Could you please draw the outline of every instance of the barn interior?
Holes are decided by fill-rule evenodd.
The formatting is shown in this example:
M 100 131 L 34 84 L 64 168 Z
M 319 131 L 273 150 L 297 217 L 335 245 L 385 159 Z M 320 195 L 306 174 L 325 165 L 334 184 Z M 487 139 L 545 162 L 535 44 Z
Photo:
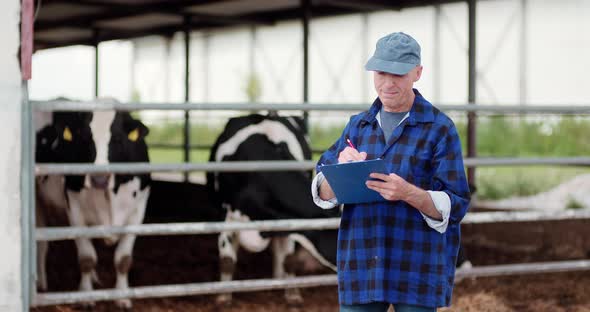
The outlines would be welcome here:
M 309 23 L 315 18 L 403 9 L 465 1 L 468 6 L 468 93 L 465 97 L 474 104 L 476 96 L 476 1 L 412 0 L 368 0 L 364 1 L 340 0 L 37 0 L 35 10 L 34 51 L 79 45 L 90 46 L 95 48 L 95 77 L 99 76 L 100 43 L 113 40 L 123 40 L 155 35 L 169 37 L 183 33 L 186 55 L 190 46 L 190 33 L 194 31 L 223 29 L 239 26 L 271 26 L 284 21 L 300 21 L 302 34 L 303 76 L 300 93 L 304 103 L 309 101 Z M 590 242 L 580 239 L 589 231 L 583 218 L 555 224 L 550 221 L 517 223 L 507 223 L 502 230 L 492 224 L 464 224 L 465 245 L 471 260 L 478 265 L 490 265 L 512 263 L 583 259 L 590 256 Z M 130 280 L 136 286 L 218 281 L 217 235 L 205 235 L 159 236 L 144 236 L 138 239 L 136 265 L 130 274 Z M 532 300 L 536 298 L 561 296 L 563 302 L 587 308 L 590 304 L 582 299 L 590 278 L 586 272 L 579 274 L 575 272 L 563 277 L 562 287 L 551 287 L 551 275 L 532 276 L 519 281 L 517 276 L 495 281 L 468 279 L 458 285 L 459 292 L 478 295 L 476 291 L 506 283 L 520 289 L 519 291 L 505 289 L 494 293 L 494 298 L 478 296 L 475 305 L 498 304 L 498 297 L 508 298 L 514 302 Z M 196 205 L 194 198 L 206 198 L 204 186 L 192 183 L 172 183 L 162 182 L 155 191 L 146 216 L 145 223 L 214 221 L 219 219 L 212 203 L 199 201 L 200 210 L 190 209 Z M 76 251 L 72 240 L 55 242 L 50 253 L 48 266 L 58 268 L 49 275 L 50 290 L 59 292 L 77 290 Z M 135 305 L 139 311 L 161 311 L 183 309 L 187 311 L 213 311 L 212 295 L 175 300 L 149 299 Z M 271 254 L 267 250 L 261 255 L 241 254 L 236 279 L 264 278 L 271 275 Z M 271 310 L 288 308 L 282 303 L 274 300 L 278 292 L 268 291 L 251 296 L 246 293 L 238 295 L 242 307 L 233 307 L 228 311 L 244 311 L 267 308 Z M 318 292 L 311 288 L 304 292 L 313 304 L 306 311 L 335 311 L 337 304 L 334 287 L 320 287 Z M 110 288 L 114 283 L 112 261 L 113 249 L 97 242 L 98 248 L 102 288 Z M 476 115 L 469 113 L 465 157 L 476 157 Z M 184 60 L 184 85 L 185 101 L 189 103 L 190 60 L 187 56 Z M 190 138 L 186 131 L 183 137 L 184 160 L 189 162 Z M 110 311 L 111 305 L 100 303 L 94 311 Z M 475 181 L 475 167 L 469 166 L 468 171 L 470 181 Z M 190 114 L 185 110 L 184 119 L 185 129 L 190 126 Z M 32 311 L 49 312 L 55 307 L 39 307 Z M 548 311 L 561 305 L 556 303 L 539 309 Z M 76 312 L 75 307 L 63 305 L 57 308 Z M 101 85 L 96 77 L 94 90 L 97 96 Z M 552 235 L 549 226 L 559 230 L 561 234 Z M 543 286 L 533 290 L 528 284 L 535 284 Z M 518 305 L 514 303 L 509 306 L 518 311 Z M 266 307 L 259 302 L 268 302 Z

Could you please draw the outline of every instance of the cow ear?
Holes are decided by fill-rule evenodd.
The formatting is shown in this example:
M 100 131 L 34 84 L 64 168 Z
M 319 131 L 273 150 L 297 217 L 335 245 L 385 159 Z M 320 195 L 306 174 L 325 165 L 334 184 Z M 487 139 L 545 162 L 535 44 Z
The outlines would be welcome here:
M 62 136 L 65 141 L 71 142 L 73 138 L 72 132 L 68 126 L 66 126 L 63 131 Z
M 138 120 L 133 120 L 133 125 L 132 130 L 128 132 L 128 139 L 133 142 L 135 142 L 146 137 L 148 135 L 149 131 L 149 130 L 143 123 Z

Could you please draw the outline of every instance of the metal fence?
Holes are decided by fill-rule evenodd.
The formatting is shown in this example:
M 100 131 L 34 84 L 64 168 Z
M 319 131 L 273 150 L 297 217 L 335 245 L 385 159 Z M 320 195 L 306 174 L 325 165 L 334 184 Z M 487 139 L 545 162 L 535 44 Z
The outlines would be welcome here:
M 267 279 L 137 287 L 124 290 L 99 290 L 79 292 L 36 293 L 32 285 L 32 306 L 41 306 L 89 301 L 179 296 L 263 290 L 285 288 L 337 285 L 336 275 L 320 275 L 279 279 Z M 338 228 L 340 219 L 329 219 L 260 221 L 246 222 L 219 222 L 148 224 L 118 227 L 97 226 L 89 227 L 37 228 L 33 236 L 36 241 L 48 241 L 72 239 L 79 237 L 96 238 L 125 233 L 140 235 L 170 235 L 203 234 L 245 230 L 281 231 L 334 229 Z M 131 173 L 166 171 L 254 171 L 311 170 L 316 164 L 310 161 L 252 161 L 247 162 L 161 164 L 139 163 L 113 164 L 96 166 L 88 164 L 47 164 L 34 166 L 34 175 L 100 173 L 104 172 Z M 34 110 L 49 111 L 58 110 L 63 111 L 124 110 L 285 110 L 306 111 L 311 110 L 338 111 L 359 111 L 367 109 L 367 105 L 297 104 L 204 104 L 191 103 L 179 104 L 155 103 L 139 103 L 50 101 L 46 102 L 31 102 Z M 480 267 L 457 271 L 457 277 L 467 277 L 557 272 L 590 269 L 590 260 L 504 265 Z M 492 212 L 468 214 L 462 223 L 512 222 L 590 218 L 590 210 L 550 212 Z M 489 113 L 516 114 L 532 113 L 541 114 L 590 114 L 590 106 L 501 106 L 467 105 L 441 106 L 442 111 L 455 111 Z M 575 157 L 571 158 L 477 158 L 465 159 L 465 166 L 536 165 L 579 165 L 590 166 L 590 157 Z M 30 227 L 34 230 L 34 218 L 30 218 Z M 34 217 L 34 201 L 29 210 Z M 31 273 L 35 276 L 35 267 L 31 264 Z M 28 188 L 35 187 L 32 180 Z M 30 145 L 31 154 L 35 146 Z M 33 253 L 32 262 L 36 260 Z

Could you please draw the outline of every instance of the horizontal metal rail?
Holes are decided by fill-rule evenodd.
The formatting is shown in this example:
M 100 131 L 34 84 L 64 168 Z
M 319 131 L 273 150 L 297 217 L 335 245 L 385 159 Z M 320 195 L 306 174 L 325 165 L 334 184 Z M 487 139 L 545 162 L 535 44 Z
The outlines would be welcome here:
M 242 103 L 127 103 L 100 101 L 31 101 L 33 109 L 43 111 L 79 111 L 110 110 L 114 109 L 130 111 L 139 110 L 235 110 L 239 111 L 250 110 L 274 110 L 287 111 L 291 110 L 306 111 L 364 111 L 371 105 L 367 104 L 327 104 L 305 103 L 294 104 Z M 514 114 L 530 113 L 537 114 L 590 114 L 590 106 L 586 105 L 530 105 L 481 105 L 459 104 L 457 105 L 436 105 L 440 110 L 447 111 L 480 112 Z
M 574 271 L 590 270 L 590 260 L 571 260 L 569 261 L 543 262 L 532 263 L 514 264 L 474 267 L 467 269 L 458 269 L 456 272 L 456 278 L 489 277 L 498 276 L 518 275 L 544 273 L 554 273 Z
M 323 218 L 321 219 L 294 219 L 239 222 L 207 222 L 183 223 L 145 224 L 113 227 L 107 226 L 77 227 L 50 227 L 38 228 L 35 233 L 35 240 L 40 241 L 50 241 L 74 239 L 78 237 L 91 238 L 98 238 L 124 234 L 147 235 L 182 235 L 209 234 L 227 231 L 257 230 L 262 231 L 285 231 L 338 229 L 340 222 L 340 218 Z M 479 223 L 514 222 L 541 221 L 554 221 L 570 219 L 590 219 L 590 208 L 581 210 L 569 210 L 552 212 L 536 211 L 484 212 L 467 214 L 463 220 L 462 224 Z
M 52 227 L 38 228 L 35 235 L 36 239 L 48 241 L 63 240 L 74 239 L 78 237 L 91 238 L 107 237 L 113 235 L 129 234 L 144 235 L 173 235 L 206 234 L 218 233 L 226 231 L 256 230 L 263 231 L 288 231 L 311 230 L 335 229 L 339 228 L 340 218 L 324 218 L 322 219 L 293 219 L 238 222 L 206 222 L 182 223 L 145 224 L 113 227 L 107 226 L 77 227 Z
M 547 211 L 511 211 L 489 212 L 480 212 L 468 213 L 462 221 L 462 224 L 475 224 L 488 223 L 511 222 L 551 221 L 556 221 L 580 219 L 590 219 L 590 209 L 577 209 L 575 210 L 571 209 L 569 210 Z
M 149 149 L 156 149 L 177 150 L 184 149 L 185 146 L 179 143 L 178 144 L 166 143 L 149 143 L 148 145 Z M 211 144 L 192 144 L 187 147 L 191 150 L 210 150 L 212 146 Z M 311 149 L 312 153 L 317 154 L 323 153 L 326 149 L 317 148 L 313 148 Z
M 177 171 L 185 171 L 236 172 L 271 171 L 308 170 L 315 168 L 316 161 L 230 161 L 226 162 L 179 163 L 160 164 L 156 163 L 115 163 L 107 165 L 81 164 L 36 164 L 35 175 L 60 174 L 108 173 L 106 172 L 123 173 L 137 173 L 154 172 Z
M 590 166 L 590 157 L 508 157 L 504 158 L 500 157 L 479 157 L 475 158 L 464 158 L 464 166 L 504 166 L 547 165 L 572 166 Z
M 306 276 L 283 279 L 264 279 L 198 283 L 152 286 L 136 287 L 123 290 L 112 289 L 77 292 L 38 293 L 33 300 L 33 306 L 45 306 L 61 304 L 71 304 L 80 302 L 114 300 L 127 298 L 132 299 L 139 299 L 184 296 L 238 292 L 244 292 L 268 290 L 325 286 L 337 286 L 337 278 L 335 274 L 325 275 Z M 503 276 L 521 274 L 555 273 L 560 272 L 590 270 L 590 260 L 575 260 L 568 261 L 499 265 L 476 267 L 465 269 L 458 269 L 455 276 L 459 279 L 466 278 Z
M 83 164 L 60 164 L 56 163 L 46 164 L 36 164 L 35 169 L 35 175 L 60 174 L 108 173 L 106 172 L 123 173 L 134 173 L 180 171 L 239 172 L 266 171 L 305 170 L 310 170 L 315 169 L 316 161 L 230 161 L 228 162 L 175 163 L 167 163 L 163 164 L 153 163 L 116 163 L 105 165 Z M 520 166 L 527 165 L 547 165 L 590 166 L 590 157 L 560 157 L 558 158 L 466 158 L 464 161 L 465 166 L 503 166 L 516 165 Z
M 129 298 L 134 299 L 153 298 L 197 295 L 236 292 L 243 292 L 305 287 L 328 286 L 337 285 L 337 277 L 334 273 L 329 275 L 322 275 L 297 277 L 282 279 L 265 279 L 196 283 L 154 286 L 136 287 L 124 290 L 115 290 L 117 289 L 74 292 L 38 293 L 33 302 L 33 306 L 44 306 L 62 304 L 70 304 L 80 302 L 113 300 Z

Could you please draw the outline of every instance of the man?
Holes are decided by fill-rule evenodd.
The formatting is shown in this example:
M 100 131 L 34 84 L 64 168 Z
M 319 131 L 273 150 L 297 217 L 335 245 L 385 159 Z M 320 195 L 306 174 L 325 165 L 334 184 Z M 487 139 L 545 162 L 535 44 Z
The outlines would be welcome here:
M 367 111 L 351 117 L 340 138 L 322 156 L 316 169 L 318 173 L 312 184 L 312 194 L 317 205 L 326 209 L 335 207 L 339 202 L 321 172 L 321 165 L 381 158 L 385 160 L 389 174 L 371 173 L 372 180 L 365 182 L 368 188 L 381 194 L 383 201 L 371 203 L 344 205 L 339 232 L 337 257 L 340 311 L 387 311 L 391 303 L 397 312 L 422 311 L 436 311 L 437 307 L 450 305 L 458 249 L 460 241 L 460 223 L 468 208 L 470 194 L 464 171 L 460 140 L 453 122 L 424 98 L 412 85 L 421 78 L 420 46 L 411 36 L 400 32 L 387 35 L 377 42 L 375 53 L 365 65 L 366 70 L 374 71 L 374 84 L 378 97 Z

